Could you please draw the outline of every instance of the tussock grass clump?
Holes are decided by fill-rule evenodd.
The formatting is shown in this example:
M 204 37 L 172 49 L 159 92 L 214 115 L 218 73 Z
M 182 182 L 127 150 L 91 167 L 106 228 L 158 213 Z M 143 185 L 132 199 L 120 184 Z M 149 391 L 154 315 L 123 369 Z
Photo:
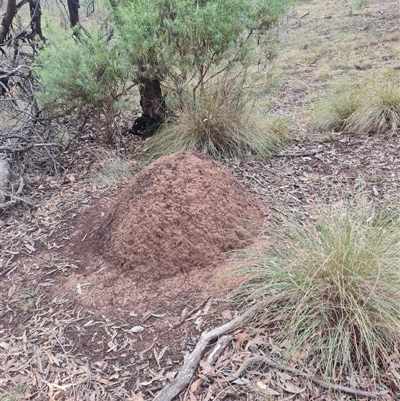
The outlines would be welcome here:
M 339 84 L 330 96 L 318 105 L 313 111 L 313 116 L 310 118 L 312 126 L 316 129 L 322 131 L 340 131 L 352 134 L 361 134 L 374 133 L 378 134 L 391 133 L 397 131 L 400 127 L 400 81 L 398 73 L 391 71 L 386 71 L 376 76 L 368 77 L 364 82 L 357 84 L 348 82 Z
M 364 99 L 360 105 L 348 119 L 346 123 L 346 130 L 351 133 L 358 134 L 369 133 L 369 132 L 381 134 L 389 132 L 389 133 L 397 131 L 400 127 L 400 88 L 398 80 L 396 80 L 394 74 L 381 81 L 372 82 L 367 89 Z
M 322 211 L 317 224 L 288 221 L 279 246 L 267 254 L 255 255 L 251 258 L 251 267 L 239 268 L 237 273 L 242 280 L 235 294 L 254 300 L 265 298 L 273 300 L 275 307 L 264 312 L 259 321 L 267 326 L 273 318 L 279 323 L 280 340 L 290 343 L 288 358 L 297 350 L 308 353 L 306 359 L 310 368 L 331 379 L 342 379 L 360 372 L 373 374 L 379 380 L 379 370 L 388 366 L 391 356 L 400 344 L 400 220 L 398 214 L 386 208 L 380 211 L 362 199 L 351 207 L 328 207 Z
M 181 151 L 196 151 L 205 153 L 215 158 L 240 156 L 245 157 L 252 155 L 259 157 L 264 157 L 288 141 L 291 120 L 287 118 L 278 116 L 268 117 L 257 110 L 244 87 L 245 82 L 237 79 L 230 79 L 226 76 L 217 82 L 213 81 L 200 90 L 194 97 L 191 93 L 181 103 L 181 108 L 177 122 L 165 124 L 161 131 L 149 140 L 147 150 L 150 157 L 155 158 Z
M 129 180 L 133 176 L 132 165 L 126 160 L 113 152 L 102 151 L 98 151 L 97 156 L 100 162 L 99 166 L 96 169 L 91 176 L 93 182 L 100 187 L 106 187 L 121 184 Z
M 332 94 L 321 102 L 314 108 L 310 117 L 309 122 L 313 128 L 319 131 L 324 132 L 332 131 L 339 132 L 346 130 L 349 119 L 360 106 L 362 102 L 363 92 L 361 87 L 354 83 L 346 82 L 342 82 L 333 89 Z

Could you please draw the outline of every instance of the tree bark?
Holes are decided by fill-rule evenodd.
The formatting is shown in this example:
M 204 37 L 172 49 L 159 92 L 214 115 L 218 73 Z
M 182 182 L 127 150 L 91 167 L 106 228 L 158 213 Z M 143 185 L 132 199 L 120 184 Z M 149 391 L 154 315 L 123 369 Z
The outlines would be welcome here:
M 9 31 L 12 21 L 16 11 L 16 0 L 8 0 L 6 11 L 5 15 L 1 23 L 0 28 L 0 44 L 3 44 L 5 40 L 6 36 Z
M 79 9 L 80 7 L 79 0 L 67 0 L 69 13 L 70 24 L 71 28 L 72 28 L 79 24 Z
M 31 27 L 34 33 L 34 35 L 38 35 L 42 41 L 45 41 L 45 39 L 42 32 L 41 21 L 41 11 L 40 0 L 29 0 L 30 11 L 31 21 Z
M 1 155 L 0 153 L 0 204 L 4 203 L 6 198 L 5 195 L 7 192 L 9 184 L 10 169 L 10 165 L 7 159 L 6 160 L 6 155 L 2 153 Z
M 140 94 L 140 104 L 142 108 L 143 114 L 148 116 L 153 119 L 161 121 L 165 121 L 166 113 L 166 108 L 159 80 L 143 77 L 145 78 L 141 78 L 139 90 Z

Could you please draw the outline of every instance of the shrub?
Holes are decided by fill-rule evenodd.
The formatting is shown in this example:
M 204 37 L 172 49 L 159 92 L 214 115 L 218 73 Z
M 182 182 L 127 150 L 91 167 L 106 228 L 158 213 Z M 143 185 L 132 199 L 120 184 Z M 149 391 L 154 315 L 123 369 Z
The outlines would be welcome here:
M 195 99 L 190 95 L 183 100 L 177 123 L 165 123 L 163 129 L 148 141 L 147 151 L 150 157 L 158 157 L 180 151 L 197 151 L 206 153 L 215 158 L 254 155 L 260 157 L 264 157 L 288 140 L 288 135 L 291 119 L 277 116 L 273 117 L 266 117 L 254 107 L 254 101 L 250 99 L 250 94 L 245 86 L 245 77 L 241 75 L 232 77 L 226 72 L 224 76 L 213 80 L 207 84 Z
M 126 0 L 121 3 L 114 0 L 110 0 L 115 28 L 122 39 L 119 47 L 132 64 L 136 82 L 140 85 L 141 104 L 144 114 L 164 120 L 165 110 L 162 91 L 168 91 L 168 96 L 173 95 L 181 108 L 185 108 L 185 113 L 191 113 L 194 107 L 198 107 L 197 100 L 204 101 L 208 95 L 205 91 L 212 78 L 231 68 L 244 65 L 255 55 L 265 58 L 271 57 L 269 41 L 262 39 L 288 8 L 292 0 L 259 0 L 255 1 L 229 0 L 208 0 L 204 1 L 182 0 Z M 262 49 L 268 51 L 263 55 L 255 50 Z M 237 142 L 237 138 L 232 138 L 232 142 Z
M 251 299 L 270 298 L 275 306 L 260 317 L 260 324 L 267 326 L 271 320 L 280 322 L 278 328 L 280 340 L 291 343 L 288 356 L 298 349 L 307 353 L 306 361 L 310 364 L 309 368 L 330 378 L 343 380 L 355 373 L 370 373 L 379 379 L 379 368 L 385 369 L 391 362 L 390 358 L 400 344 L 400 221 L 398 212 L 385 207 L 381 210 L 361 199 L 352 206 L 329 207 L 322 209 L 317 225 L 307 222 L 302 224 L 292 220 L 287 221 L 278 246 L 267 253 L 254 255 L 247 262 L 247 267 L 242 267 L 236 272 L 243 280 L 235 294 Z
M 40 106 L 50 113 L 69 114 L 74 111 L 77 115 L 89 115 L 94 114 L 98 117 L 104 117 L 108 142 L 112 142 L 113 134 L 113 122 L 116 110 L 116 104 L 119 98 L 124 92 L 124 88 L 127 81 L 130 69 L 113 46 L 100 36 L 100 32 L 95 32 L 90 36 L 86 36 L 82 32 L 75 37 L 72 30 L 63 31 L 53 27 L 49 36 L 53 40 L 41 50 L 36 58 L 33 69 L 43 90 L 38 97 Z
M 156 77 L 159 81 L 168 81 L 168 87 L 181 94 L 189 82 L 194 83 L 193 94 L 201 90 L 207 79 L 218 71 L 222 71 L 229 65 L 248 59 L 255 44 L 257 36 L 262 35 L 275 24 L 288 8 L 292 0 L 259 0 L 250 2 L 239 0 L 210 0 L 204 1 L 182 0 L 126 0 L 121 5 L 112 0 L 111 2 L 116 28 L 123 39 L 120 45 L 131 61 L 132 65 L 136 66 L 138 75 Z

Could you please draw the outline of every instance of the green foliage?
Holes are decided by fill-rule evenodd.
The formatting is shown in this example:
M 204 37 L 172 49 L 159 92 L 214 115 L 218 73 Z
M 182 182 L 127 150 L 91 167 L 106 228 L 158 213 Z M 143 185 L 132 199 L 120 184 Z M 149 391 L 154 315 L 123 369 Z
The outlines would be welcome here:
M 206 153 L 215 158 L 219 158 L 224 156 L 233 157 L 237 156 L 244 157 L 252 155 L 259 157 L 264 157 L 287 141 L 290 124 L 289 120 L 283 117 L 268 117 L 259 112 L 254 106 L 254 102 L 249 95 L 248 90 L 245 86 L 245 77 L 241 74 L 230 78 L 230 74 L 227 72 L 206 85 L 203 90 L 196 99 L 189 96 L 183 100 L 183 105 L 177 123 L 165 124 L 161 131 L 150 139 L 147 146 L 147 150 L 150 157 L 158 157 L 180 151 L 197 151 Z
M 312 116 L 310 119 L 311 125 L 316 129 L 322 131 L 341 131 L 356 134 L 376 133 L 381 134 L 389 132 L 395 132 L 400 126 L 400 98 L 399 75 L 397 72 L 389 71 L 385 71 L 378 74 L 374 73 L 374 75 L 366 78 L 362 83 L 343 82 L 337 86 L 331 95 L 317 106 L 312 112 Z
M 6 388 L 0 388 L 0 401 L 18 401 L 24 398 L 24 394 L 26 391 L 26 384 L 19 384 L 12 388 L 4 389 Z
M 101 37 L 100 32 L 95 32 L 88 36 L 81 31 L 77 35 L 71 30 L 64 31 L 50 24 L 47 36 L 51 38 L 51 42 L 41 49 L 35 61 L 33 70 L 44 90 L 38 95 L 39 103 L 47 112 L 69 112 L 74 111 L 78 114 L 89 114 L 94 112 L 105 117 L 107 128 L 111 128 L 116 103 L 123 91 L 129 75 L 130 67 L 118 53 L 116 48 Z
M 400 341 L 400 220 L 397 207 L 378 209 L 361 198 L 351 206 L 340 204 L 323 208 L 317 223 L 313 222 L 302 223 L 288 219 L 284 225 L 286 229 L 275 248 L 248 261 L 251 267 L 241 268 L 237 272 L 243 280 L 237 293 L 251 299 L 269 298 L 273 304 L 260 319 L 261 325 L 267 325 L 276 318 L 280 323 L 279 329 L 281 340 L 291 344 L 288 357 L 297 349 L 309 353 L 305 360 L 310 363 L 310 367 L 333 379 L 342 379 L 356 371 L 365 375 L 368 367 L 370 373 L 379 379 L 379 368 L 384 369 L 391 363 L 390 359 Z
M 41 50 L 36 60 L 34 70 L 43 89 L 39 104 L 50 111 L 75 111 L 79 114 L 95 113 L 100 116 L 104 115 L 109 141 L 112 137 L 113 117 L 118 97 L 123 93 L 128 77 L 139 83 L 145 78 L 154 78 L 160 81 L 174 99 L 176 106 L 189 114 L 207 106 L 210 86 L 218 75 L 233 68 L 238 62 L 246 67 L 257 44 L 256 36 L 264 35 L 283 13 L 291 0 L 257 0 L 248 2 L 240 0 L 109 0 L 115 33 L 112 41 L 103 38 L 101 29 L 87 34 L 82 29 L 74 33 L 70 30 L 64 31 L 54 28 L 47 36 L 52 38 L 51 43 Z M 235 130 L 228 130 L 226 142 L 237 144 L 242 140 L 235 137 Z M 262 148 L 255 153 L 265 153 L 262 137 L 258 142 Z M 218 122 L 220 129 L 228 124 Z M 220 97 L 215 103 L 221 102 L 224 98 Z M 218 107 L 222 110 L 223 102 Z M 226 108 L 231 109 L 230 103 Z
M 282 15 L 290 0 L 260 0 L 256 1 L 228 0 L 208 0 L 204 1 L 182 0 L 122 0 L 119 6 L 112 1 L 116 26 L 123 39 L 121 45 L 133 64 L 137 66 L 138 73 L 152 76 L 168 82 L 168 86 L 179 93 L 191 81 L 194 94 L 207 78 L 214 75 L 231 63 L 246 60 L 254 43 L 250 42 L 250 38 L 268 28 Z

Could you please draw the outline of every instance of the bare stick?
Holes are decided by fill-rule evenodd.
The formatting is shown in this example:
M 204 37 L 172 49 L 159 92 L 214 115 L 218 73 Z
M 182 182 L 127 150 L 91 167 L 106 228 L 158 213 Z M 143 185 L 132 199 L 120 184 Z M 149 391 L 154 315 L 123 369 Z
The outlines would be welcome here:
M 154 399 L 154 401 L 171 401 L 182 391 L 188 386 L 203 355 L 205 350 L 209 343 L 223 335 L 231 332 L 242 326 L 256 315 L 259 310 L 266 306 L 267 302 L 265 301 L 261 301 L 255 305 L 242 315 L 221 326 L 214 329 L 208 332 L 203 332 L 194 350 L 186 359 L 176 378 L 168 384 L 158 393 Z
M 331 390 L 335 390 L 359 396 L 374 398 L 385 395 L 390 391 L 385 390 L 377 392 L 372 392 L 356 389 L 342 385 L 338 384 L 329 383 L 315 377 L 311 375 L 285 365 L 274 361 L 267 357 L 261 356 L 254 356 L 246 359 L 239 368 L 234 374 L 226 378 L 227 381 L 231 382 L 239 378 L 242 373 L 250 366 L 255 363 L 258 362 L 265 364 L 271 367 L 279 370 L 288 372 L 300 376 L 302 376 L 310 380 L 314 383 L 324 388 Z
M 23 148 L 15 148 L 7 145 L 3 146 L 0 146 L 0 151 L 19 152 L 25 152 L 33 148 L 34 147 L 55 147 L 62 148 L 62 145 L 55 143 L 33 143 Z
M 302 157 L 314 155 L 319 153 L 323 152 L 323 149 L 314 149 L 316 150 L 304 151 L 306 152 L 292 153 L 285 153 L 281 154 L 275 153 L 272 154 L 273 157 Z
M 210 298 L 211 297 L 209 297 L 204 300 L 197 306 L 184 316 L 174 327 L 174 329 L 178 327 L 187 320 L 196 312 L 200 309 L 207 303 Z
M 208 356 L 206 362 L 211 365 L 214 365 L 224 350 L 232 340 L 232 335 L 224 335 L 218 339 L 218 341 L 211 352 Z

